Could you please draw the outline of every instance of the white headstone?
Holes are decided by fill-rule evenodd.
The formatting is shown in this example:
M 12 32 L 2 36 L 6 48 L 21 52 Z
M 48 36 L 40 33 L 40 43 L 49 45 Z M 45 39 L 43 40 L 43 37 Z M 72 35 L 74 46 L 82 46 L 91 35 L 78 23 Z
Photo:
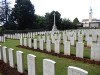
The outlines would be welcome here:
M 8 52 L 9 50 L 9 64 L 13 69 L 15 65 L 14 62 L 14 49 L 10 48 L 9 48 Z
M 21 36 L 20 38 L 20 44 L 22 47 L 23 44 L 23 40 Z
M 27 46 L 27 38 L 24 38 L 24 46 Z
M 68 75 L 88 75 L 88 72 L 80 68 L 72 66 L 69 66 L 68 69 Z
M 100 35 L 98 35 L 97 43 L 100 44 Z
M 23 52 L 22 51 L 18 51 L 16 52 L 17 60 L 17 68 L 18 72 L 23 73 L 24 72 L 23 63 Z
M 1 39 L 1 35 L 0 38 L 0 43 L 2 40 Z
M 4 59 L 3 58 L 2 51 L 2 46 L 0 44 L 0 60 Z
M 41 50 L 45 49 L 42 47 L 44 46 L 43 43 L 44 45 L 43 39 L 40 39 L 40 43 L 39 41 L 40 45 L 40 50 Z
M 91 60 L 100 61 L 100 44 L 93 44 L 91 47 Z
M 5 42 L 3 40 L 3 36 L 1 36 L 1 42 Z
M 58 34 L 58 40 L 61 41 L 61 34 Z M 67 41 L 67 36 L 66 39 Z
M 84 50 L 84 43 L 80 42 L 77 42 L 76 45 L 76 57 L 78 57 L 83 58 Z
M 43 41 L 45 42 L 45 36 L 42 36 Z
M 92 39 L 93 38 L 89 37 L 87 39 L 87 46 L 90 47 L 91 47 L 92 43 Z
M 38 40 L 42 39 L 41 38 L 41 36 L 38 36 Z
M 70 37 L 70 43 L 73 47 L 74 45 L 74 37 Z
M 55 53 L 58 53 L 59 55 L 60 51 L 60 44 L 59 40 L 56 40 L 55 43 Z
M 8 51 L 6 46 L 4 46 L 2 47 L 3 55 L 3 61 L 6 63 L 8 63 Z
M 55 40 L 53 35 L 52 38 L 52 43 L 55 43 Z
M 46 46 L 46 50 L 49 52 L 51 52 L 51 40 L 47 40 Z
M 32 48 L 32 39 L 30 38 L 28 38 L 28 47 L 31 48 Z
M 28 54 L 27 56 L 28 68 L 28 75 L 36 75 L 36 56 L 31 54 Z
M 94 32 L 92 35 L 92 41 L 97 41 L 97 36 Z
M 5 42 L 5 35 L 4 38 L 3 42 Z
M 34 49 L 37 49 L 37 39 L 34 39 Z
M 67 37 L 63 34 L 63 44 L 66 40 L 67 42 Z
M 64 44 L 64 55 L 70 55 L 70 42 L 69 41 L 65 41 Z
M 43 75 L 55 75 L 55 66 L 56 62 L 49 59 L 43 59 Z
M 83 36 L 78 36 L 78 42 L 83 42 Z
M 50 38 L 51 37 L 47 36 L 47 40 L 50 40 Z

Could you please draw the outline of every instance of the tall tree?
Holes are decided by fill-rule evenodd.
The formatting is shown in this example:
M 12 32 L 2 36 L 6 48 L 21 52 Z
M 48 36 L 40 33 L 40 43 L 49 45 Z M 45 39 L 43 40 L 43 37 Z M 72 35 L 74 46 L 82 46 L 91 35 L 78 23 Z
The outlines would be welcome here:
M 15 21 L 19 26 L 18 25 L 19 29 L 23 29 L 21 30 L 26 29 L 30 29 L 34 28 L 34 23 L 35 19 L 34 14 L 35 10 L 33 5 L 32 4 L 30 0 L 16 0 L 16 3 L 12 13 L 13 13 L 13 17 L 15 18 Z
M 79 22 L 78 18 L 76 18 L 73 20 L 73 24 L 76 26 Z
M 50 21 L 49 16 L 50 18 L 50 13 L 45 13 L 45 22 L 46 26 L 45 24 L 46 27 L 45 28 L 49 30 L 50 30 L 49 25 L 50 25 Z
M 61 23 L 62 27 L 62 30 L 70 29 L 74 29 L 75 27 L 72 22 L 68 19 L 64 18 L 63 20 L 62 18 L 62 25 Z
M 45 18 L 46 17 L 42 16 L 36 15 L 35 28 L 36 29 L 45 29 L 46 28 L 45 24 L 46 25 L 45 21 L 46 23 Z
M 8 22 L 8 18 L 11 12 L 11 9 L 10 4 L 12 3 L 6 0 L 2 0 L 1 2 L 0 0 L 0 23 L 4 24 L 4 25 L 7 29 L 8 25 L 7 27 Z

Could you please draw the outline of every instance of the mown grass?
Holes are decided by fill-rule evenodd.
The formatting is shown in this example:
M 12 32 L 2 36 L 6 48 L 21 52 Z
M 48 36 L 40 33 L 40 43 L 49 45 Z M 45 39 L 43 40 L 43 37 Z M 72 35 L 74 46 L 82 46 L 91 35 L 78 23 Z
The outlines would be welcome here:
M 100 75 L 100 66 L 94 64 L 90 64 L 79 61 L 77 61 L 65 58 L 61 58 L 47 54 L 38 52 L 25 49 L 16 47 L 18 44 L 19 46 L 19 40 L 15 40 L 7 39 L 5 43 L 0 43 L 0 45 L 5 46 L 7 46 L 9 48 L 13 48 L 14 50 L 15 64 L 16 62 L 16 51 L 20 50 L 24 52 L 24 69 L 28 70 L 27 69 L 27 54 L 32 54 L 37 56 L 36 60 L 37 68 L 37 75 L 43 75 L 43 68 L 42 70 L 43 66 L 43 59 L 50 59 L 55 61 L 56 63 L 56 75 L 67 75 L 67 70 L 68 66 L 74 66 L 79 67 L 88 71 L 90 73 L 87 75 Z M 88 58 L 89 54 L 88 48 L 85 48 L 85 50 L 86 50 L 84 54 L 85 54 Z M 75 54 L 75 49 L 76 51 L 75 47 L 71 47 L 71 53 L 74 54 Z

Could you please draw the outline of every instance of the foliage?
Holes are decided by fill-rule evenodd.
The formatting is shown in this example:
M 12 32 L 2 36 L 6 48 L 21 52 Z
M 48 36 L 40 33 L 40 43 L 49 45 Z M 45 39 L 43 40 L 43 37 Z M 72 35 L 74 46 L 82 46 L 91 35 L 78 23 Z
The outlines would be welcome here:
M 4 29 L 5 30 L 3 26 L 1 27 L 0 25 L 0 35 L 1 37 L 4 33 Z
M 44 16 L 35 15 L 36 17 L 36 19 L 34 23 L 35 23 L 35 29 L 46 29 L 46 25 L 45 27 L 46 24 L 45 23 L 46 21 Z
M 68 19 L 64 18 L 63 20 L 62 18 L 62 30 L 70 29 L 74 29 L 75 27 L 72 22 Z
M 5 0 L 1 1 L 0 2 L 0 22 L 3 26 L 4 24 L 5 29 L 7 27 L 8 17 L 9 16 L 11 12 L 11 9 L 10 4 L 12 4 L 8 1 Z
M 34 18 L 35 20 L 34 15 L 35 10 L 34 7 L 30 1 L 31 0 L 17 0 L 14 8 L 11 15 L 12 16 L 14 17 L 12 18 L 14 22 L 12 24 L 15 22 L 17 25 L 18 23 L 18 29 L 23 29 L 21 30 L 26 29 L 30 29 L 34 28 Z
M 79 22 L 78 18 L 76 18 L 73 20 L 73 24 L 76 26 Z

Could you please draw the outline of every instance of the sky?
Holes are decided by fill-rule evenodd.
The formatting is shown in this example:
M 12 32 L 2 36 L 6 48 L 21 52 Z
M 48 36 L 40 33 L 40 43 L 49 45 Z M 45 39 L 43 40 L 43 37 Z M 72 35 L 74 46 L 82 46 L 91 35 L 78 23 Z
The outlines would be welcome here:
M 31 0 L 32 3 L 35 7 L 35 14 L 39 15 L 44 16 L 46 12 L 50 12 L 54 10 L 54 11 L 58 11 L 61 15 L 61 18 L 68 18 L 73 21 L 73 20 L 76 16 L 79 20 L 80 21 L 82 21 L 82 19 L 88 19 L 89 17 L 89 12 L 90 6 L 92 8 L 93 12 L 93 18 L 95 18 L 100 19 L 100 0 Z M 9 0 L 13 3 L 16 1 L 14 0 Z

